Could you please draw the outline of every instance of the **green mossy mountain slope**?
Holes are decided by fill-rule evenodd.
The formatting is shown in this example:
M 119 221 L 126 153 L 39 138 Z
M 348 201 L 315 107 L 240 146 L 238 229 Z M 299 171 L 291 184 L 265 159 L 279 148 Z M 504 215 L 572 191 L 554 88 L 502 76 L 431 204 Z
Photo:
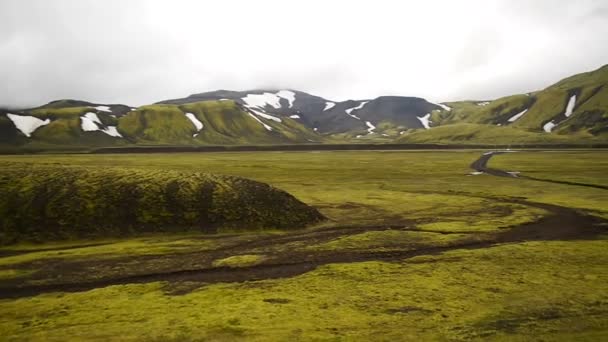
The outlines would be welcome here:
M 229 145 L 302 143 L 323 141 L 322 136 L 292 118 L 286 117 L 279 118 L 280 122 L 255 115 L 241 105 L 231 101 L 205 101 L 180 105 L 166 104 L 154 104 L 131 109 L 119 115 L 89 106 L 74 106 L 80 102 L 69 102 L 72 106 L 60 107 L 66 101 L 58 101 L 45 106 L 15 113 L 19 115 L 30 116 L 51 122 L 38 128 L 28 137 L 21 133 L 7 116 L 8 111 L 0 111 L 0 129 L 3 134 L 3 138 L 0 143 L 34 148 L 41 146 L 88 146 L 92 147 L 136 144 L 141 145 Z M 88 113 L 94 113 L 101 123 L 98 131 L 84 131 L 82 127 L 83 117 Z M 191 113 L 204 127 L 199 131 L 186 114 Z M 121 136 L 117 137 L 106 134 L 102 130 L 113 126 Z
M 563 143 L 590 142 L 608 142 L 608 65 L 594 71 L 575 75 L 537 92 L 509 96 L 490 101 L 463 101 L 446 103 L 452 110 L 434 110 L 431 115 L 432 129 L 425 131 L 418 131 L 402 137 L 398 141 L 419 142 L 441 142 L 446 143 L 465 142 L 485 143 L 489 142 L 502 143 L 516 143 L 559 142 Z M 568 117 L 564 114 L 572 96 L 576 96 L 572 114 Z M 548 133 L 544 128 L 550 121 L 557 125 Z M 509 126 L 509 129 L 496 129 L 497 126 Z M 516 119 L 516 114 L 522 114 Z
M 429 130 L 419 130 L 403 136 L 398 142 L 417 143 L 465 144 L 467 143 L 490 144 L 504 145 L 515 144 L 548 144 L 590 143 L 597 142 L 597 138 L 586 134 L 578 133 L 575 135 L 546 134 L 522 130 L 512 127 L 502 127 L 493 125 L 489 125 L 470 123 L 462 123 L 436 127 Z
M 201 97 L 196 101 L 169 101 L 135 108 L 119 104 L 100 105 L 82 101 L 66 100 L 55 101 L 40 107 L 14 112 L 0 109 L 0 150 L 8 145 L 15 149 L 51 149 L 59 147 L 97 147 L 131 145 L 232 145 L 369 142 L 375 143 L 398 142 L 455 143 L 570 143 L 608 142 L 608 65 L 596 70 L 571 76 L 539 91 L 502 97 L 491 101 L 457 101 L 437 105 L 416 99 L 429 107 L 430 130 L 421 129 L 427 116 L 411 116 L 410 108 L 402 102 L 413 98 L 391 97 L 380 97 L 376 100 L 333 102 L 298 91 L 293 105 L 283 98 L 279 104 L 265 103 L 265 108 L 248 105 L 242 99 L 249 92 L 234 92 L 226 91 Z M 52 121 L 38 128 L 27 138 L 6 115 L 10 113 Z M 100 129 L 96 131 L 82 131 L 82 117 L 88 113 L 98 115 Z M 321 125 L 324 123 L 346 128 L 338 134 Z M 275 96 L 273 92 L 254 91 L 253 97 Z M 189 113 L 204 126 L 200 131 L 187 115 Z M 389 106 L 373 105 L 380 100 L 392 101 Z M 325 111 L 325 103 L 333 103 L 334 109 Z M 121 136 L 108 134 L 109 129 L 115 129 Z M 572 99 L 572 113 L 567 113 L 567 106 Z M 307 107 L 306 100 L 311 98 L 315 100 Z M 510 129 L 495 129 L 499 126 Z
M 321 141 L 321 136 L 292 119 L 284 117 L 280 118 L 281 122 L 255 116 L 233 101 L 205 101 L 180 105 L 164 104 L 157 104 L 141 107 L 118 119 L 118 130 L 126 136 L 139 143 L 156 144 L 214 145 L 250 144 L 259 143 L 265 144 L 302 143 L 310 141 Z M 186 117 L 185 113 L 191 113 L 204 125 L 199 132 L 193 123 Z

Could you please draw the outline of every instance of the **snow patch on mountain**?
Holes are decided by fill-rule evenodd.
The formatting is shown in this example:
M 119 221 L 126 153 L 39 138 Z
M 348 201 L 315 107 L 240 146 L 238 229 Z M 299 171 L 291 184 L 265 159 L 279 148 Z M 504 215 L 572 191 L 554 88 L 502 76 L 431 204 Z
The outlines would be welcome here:
M 491 103 L 486 101 L 484 102 L 479 102 L 478 101 L 477 106 L 486 106 L 490 104 Z
M 352 114 L 348 114 L 348 113 L 346 114 L 353 118 L 359 120 L 361 120 L 361 118 L 356 115 Z
M 280 123 L 283 121 L 279 118 L 265 113 L 259 110 L 253 109 L 254 108 L 249 108 L 249 110 L 250 110 L 255 114 L 266 119 L 272 120 Z
M 253 114 L 249 112 L 246 113 L 249 115 L 265 127 L 268 131 L 272 131 L 273 130 L 271 126 L 268 125 L 261 121 L 258 117 Z
M 109 126 L 102 128 L 103 124 L 96 113 L 89 112 L 84 115 L 80 117 L 81 121 L 81 127 L 83 131 L 88 132 L 96 131 L 100 131 L 110 136 L 114 137 L 118 137 L 122 138 L 122 135 L 118 131 L 116 126 Z
M 554 121 L 550 121 L 543 126 L 543 130 L 548 133 L 550 133 L 555 126 L 557 126 L 558 125 L 553 122 Z
M 368 134 L 372 134 L 375 132 L 373 132 L 376 128 L 377 127 L 373 125 L 370 121 L 367 121 L 365 122 L 368 127 L 367 132 L 368 130 Z
M 300 116 L 298 115 L 292 115 L 288 117 L 291 117 L 289 118 L 296 119 L 300 119 Z
M 326 102 L 325 105 L 325 109 L 324 107 L 323 111 L 326 111 L 334 107 L 336 104 L 332 102 Z
M 102 125 L 102 123 L 97 114 L 92 112 L 88 112 L 83 116 L 86 118 L 87 118 L 92 121 L 98 124 Z
M 194 125 L 195 126 L 196 130 L 200 132 L 203 128 L 204 126 L 202 122 L 192 113 L 185 113 L 185 115 Z
M 362 101 L 358 106 L 347 109 L 344 111 L 348 114 L 351 115 L 352 111 L 361 109 L 362 108 L 370 101 Z
M 353 111 L 363 108 L 369 101 L 362 101 L 358 106 L 346 109 L 345 112 L 346 114 L 355 119 L 360 120 L 362 119 L 356 115 L 352 114 Z
M 50 123 L 50 119 L 42 120 L 38 118 L 31 116 L 24 116 L 13 114 L 7 114 L 7 117 L 11 120 L 18 130 L 28 137 L 30 137 L 33 132 L 40 127 L 41 127 Z
M 93 107 L 91 108 L 95 109 L 99 111 L 112 113 L 110 112 L 112 112 L 109 106 L 98 106 L 97 107 Z
M 101 129 L 101 131 L 109 135 L 114 137 L 118 137 L 122 138 L 122 136 L 118 131 L 116 126 L 107 126 L 107 128 L 103 129 Z
M 288 90 L 281 90 L 277 92 L 276 95 L 289 101 L 289 108 L 292 108 L 295 100 L 295 95 L 297 95 L 293 92 Z
M 79 118 L 81 119 L 81 126 L 82 130 L 86 132 L 91 131 L 95 131 L 100 130 L 100 128 L 97 124 L 101 125 L 101 122 L 99 118 L 96 113 L 89 112 Z
M 296 94 L 294 92 L 287 90 L 281 90 L 276 93 L 265 92 L 261 94 L 248 94 L 242 98 L 248 108 L 255 107 L 259 108 L 263 110 L 267 106 L 271 106 L 278 109 L 282 108 L 280 102 L 281 98 L 286 99 L 289 103 L 289 108 L 292 108 L 294 103 Z
M 280 101 L 281 98 L 275 94 L 266 92 L 262 94 L 248 94 L 241 99 L 245 102 L 247 108 L 256 107 L 262 109 L 267 106 L 271 106 L 277 109 L 281 108 Z
M 572 95 L 570 98 L 566 108 L 566 110 L 564 114 L 566 117 L 570 117 L 572 115 L 576 102 L 576 95 Z
M 431 115 L 432 114 L 428 113 L 422 117 L 418 117 L 417 115 L 417 118 L 422 124 L 425 129 L 430 129 L 430 125 L 431 121 L 430 120 Z
M 526 109 L 521 112 L 515 115 L 508 119 L 509 122 L 513 122 L 517 120 L 523 116 L 528 110 L 529 109 Z
M 452 108 L 446 105 L 439 103 L 431 103 L 433 104 L 440 107 L 445 110 L 447 111 L 451 111 Z
M 245 102 L 245 107 L 249 109 L 251 115 L 258 121 L 264 125 L 267 130 L 272 130 L 272 128 L 257 118 L 257 116 L 277 122 L 283 122 L 280 118 L 268 114 L 263 110 L 267 106 L 271 106 L 277 109 L 281 109 L 280 98 L 286 98 L 290 103 L 290 107 L 292 106 L 295 99 L 295 93 L 288 91 L 280 91 L 275 94 L 266 92 L 262 94 L 249 94 L 241 99 Z M 277 95 L 280 94 L 285 97 Z

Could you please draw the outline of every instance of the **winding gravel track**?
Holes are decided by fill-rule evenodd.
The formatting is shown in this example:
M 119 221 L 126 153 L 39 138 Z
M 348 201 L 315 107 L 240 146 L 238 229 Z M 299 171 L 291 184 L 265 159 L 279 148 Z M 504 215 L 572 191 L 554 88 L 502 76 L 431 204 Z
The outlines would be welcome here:
M 488 162 L 494 155 L 508 153 L 506 152 L 499 152 L 486 152 L 478 159 L 471 164 L 470 167 L 478 172 L 481 172 L 489 174 L 500 177 L 506 177 L 517 178 L 517 175 L 502 170 L 490 168 L 487 165 Z
M 517 173 L 513 173 L 498 169 L 488 167 L 487 163 L 494 155 L 498 155 L 507 153 L 509 152 L 497 151 L 491 151 L 485 153 L 478 159 L 471 164 L 470 168 L 478 172 L 481 172 L 500 177 L 519 178 L 543 182 L 568 185 L 579 186 L 608 190 L 608 186 L 578 182 L 548 179 L 528 176 Z

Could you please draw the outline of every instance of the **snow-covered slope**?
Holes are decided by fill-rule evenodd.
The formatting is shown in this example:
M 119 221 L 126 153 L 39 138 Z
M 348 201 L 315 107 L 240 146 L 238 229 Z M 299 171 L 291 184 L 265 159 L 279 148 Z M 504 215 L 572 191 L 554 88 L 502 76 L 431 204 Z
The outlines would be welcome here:
M 38 118 L 31 116 L 11 114 L 7 114 L 7 116 L 14 124 L 18 130 L 26 136 L 30 137 L 33 132 L 40 127 L 47 125 L 51 122 L 50 119 L 42 120 Z

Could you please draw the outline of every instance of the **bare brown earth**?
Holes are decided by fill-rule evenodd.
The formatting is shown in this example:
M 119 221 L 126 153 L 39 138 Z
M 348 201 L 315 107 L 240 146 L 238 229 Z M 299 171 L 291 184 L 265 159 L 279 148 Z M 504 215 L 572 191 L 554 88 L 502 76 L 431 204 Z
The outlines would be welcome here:
M 307 246 L 331 241 L 337 238 L 370 231 L 399 230 L 417 231 L 416 222 L 403 221 L 374 226 L 340 226 L 321 229 L 296 231 L 277 236 L 252 237 L 244 240 L 237 235 L 220 237 L 204 236 L 200 238 L 218 240 L 218 247 L 212 250 L 158 255 L 144 255 L 92 260 L 47 259 L 21 264 L 19 268 L 37 270 L 29 276 L 11 280 L 0 280 L 0 298 L 18 298 L 50 292 L 78 292 L 113 285 L 162 281 L 168 282 L 167 292 L 173 294 L 187 293 L 197 287 L 220 282 L 241 282 L 290 277 L 314 270 L 318 266 L 333 263 L 345 263 L 378 260 L 387 261 L 408 259 L 415 256 L 436 254 L 455 249 L 467 249 L 490 248 L 495 245 L 537 240 L 563 240 L 588 238 L 606 232 L 607 220 L 565 207 L 516 199 L 508 200 L 500 197 L 497 201 L 521 204 L 546 210 L 549 214 L 538 221 L 508 228 L 492 233 L 468 233 L 466 238 L 458 239 L 446 246 L 404 244 L 388 250 L 343 249 L 331 250 L 308 250 L 304 248 L 293 248 L 289 246 Z M 212 261 L 232 256 L 249 254 L 260 254 L 265 256 L 264 261 L 258 265 L 242 267 L 214 267 Z M 436 234 L 462 234 L 462 232 L 440 232 Z

